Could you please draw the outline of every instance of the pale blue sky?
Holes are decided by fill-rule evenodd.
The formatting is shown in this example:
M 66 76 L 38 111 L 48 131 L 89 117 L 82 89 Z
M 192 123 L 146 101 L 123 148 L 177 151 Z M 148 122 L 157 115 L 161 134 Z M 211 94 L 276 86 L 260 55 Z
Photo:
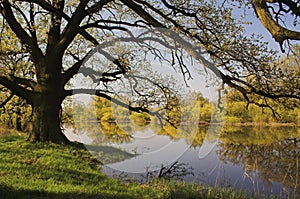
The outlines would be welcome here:
M 255 15 L 255 13 L 253 13 L 253 10 L 249 10 L 246 15 L 246 20 L 250 21 L 253 23 L 250 25 L 246 25 L 245 28 L 246 31 L 249 35 L 253 33 L 258 34 L 259 34 L 263 35 L 264 39 L 269 42 L 269 48 L 274 49 L 280 51 L 280 47 L 278 43 L 273 39 L 271 35 L 268 31 L 269 30 L 265 29 L 259 20 Z

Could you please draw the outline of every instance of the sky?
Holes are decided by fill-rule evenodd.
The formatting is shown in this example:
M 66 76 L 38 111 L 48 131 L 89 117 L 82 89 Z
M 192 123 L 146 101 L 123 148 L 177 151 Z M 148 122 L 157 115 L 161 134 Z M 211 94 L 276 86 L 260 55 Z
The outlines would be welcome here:
M 280 51 L 280 47 L 278 43 L 273 39 L 271 35 L 268 31 L 268 30 L 264 28 L 260 21 L 256 17 L 250 16 L 246 17 L 249 18 L 250 18 L 253 23 L 253 24 L 250 25 L 245 27 L 246 33 L 250 34 L 254 33 L 255 34 L 261 34 L 268 43 L 269 48 L 272 49 Z
M 245 16 L 245 20 L 252 22 L 252 24 L 250 25 L 245 25 L 245 28 L 246 34 L 250 35 L 254 33 L 255 34 L 259 34 L 263 36 L 264 40 L 268 42 L 268 47 L 271 49 L 279 51 L 279 54 L 282 55 L 284 54 L 281 51 L 280 45 L 276 42 L 272 36 L 268 31 L 267 29 L 263 27 L 262 23 L 260 21 L 257 17 L 253 9 L 252 8 L 250 9 L 244 10 L 243 8 L 237 9 L 239 8 L 235 8 L 233 11 L 234 16 L 239 16 L 242 14 L 246 15 Z M 286 23 L 290 25 L 293 20 L 294 19 L 290 16 L 285 16 L 286 18 Z M 288 26 L 293 30 L 300 31 L 299 26 L 296 27 L 292 26 Z M 292 43 L 298 43 L 300 42 L 292 41 Z

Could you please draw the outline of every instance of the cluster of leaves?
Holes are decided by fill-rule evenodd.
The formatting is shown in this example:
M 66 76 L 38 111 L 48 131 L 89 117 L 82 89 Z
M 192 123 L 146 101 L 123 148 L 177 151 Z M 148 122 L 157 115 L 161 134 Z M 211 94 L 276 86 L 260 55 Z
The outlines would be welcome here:
M 0 43 L 0 76 L 4 77 L 18 83 L 22 84 L 23 80 L 31 82 L 34 78 L 34 69 L 29 57 L 29 53 L 27 53 L 23 45 L 20 44 L 17 38 L 14 33 L 4 21 L 0 18 L 0 28 L 1 32 Z M 4 86 L 0 85 L 0 123 L 10 128 L 14 128 L 18 130 L 27 131 L 31 131 L 31 117 L 32 113 L 31 106 L 27 104 L 26 100 L 18 96 L 18 91 L 14 92 Z M 30 82 L 28 85 L 24 84 L 24 88 L 30 89 Z

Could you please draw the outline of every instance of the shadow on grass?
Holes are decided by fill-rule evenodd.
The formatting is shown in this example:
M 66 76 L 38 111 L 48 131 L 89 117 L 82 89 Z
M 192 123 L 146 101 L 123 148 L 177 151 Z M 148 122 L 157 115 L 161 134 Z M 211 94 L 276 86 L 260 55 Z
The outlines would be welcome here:
M 134 198 L 141 198 L 127 191 L 130 189 L 137 189 L 140 194 L 140 188 L 126 185 L 111 179 L 106 176 L 100 171 L 99 162 L 95 161 L 93 156 L 86 151 L 86 147 L 79 143 L 74 143 L 69 146 L 59 145 L 51 143 L 37 143 L 35 144 L 27 143 L 24 138 L 17 135 L 5 135 L 0 137 L 0 172 L 0 199 L 11 198 L 31 198 L 35 199 L 40 198 L 94 198 Z M 94 152 L 102 156 L 106 154 L 107 158 L 113 159 L 111 154 L 115 154 L 116 158 L 133 157 L 130 153 L 111 147 L 101 146 L 88 146 L 90 152 Z
M 129 153 L 125 151 L 114 147 L 108 146 L 100 146 L 90 145 L 86 145 L 85 148 L 93 155 L 103 164 L 109 164 L 129 159 L 135 156 L 134 154 Z
M 15 198 L 30 199 L 47 199 L 51 198 L 56 199 L 70 199 L 68 198 L 77 199 L 90 199 L 121 199 L 137 199 L 142 197 L 134 197 L 129 193 L 125 193 L 111 194 L 109 193 L 97 194 L 77 193 L 79 192 L 73 193 L 75 192 L 65 193 L 56 193 L 44 191 L 34 190 L 16 190 L 11 187 L 4 185 L 0 185 L 0 195 L 1 199 L 11 199 Z

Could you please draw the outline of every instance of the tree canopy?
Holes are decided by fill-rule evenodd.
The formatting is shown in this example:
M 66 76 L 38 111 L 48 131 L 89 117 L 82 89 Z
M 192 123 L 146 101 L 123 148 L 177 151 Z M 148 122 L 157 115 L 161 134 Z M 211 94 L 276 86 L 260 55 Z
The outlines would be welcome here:
M 148 112 L 153 115 L 158 113 L 148 111 L 149 104 L 163 103 L 167 104 L 168 100 L 174 96 L 172 81 L 156 77 L 147 66 L 154 60 L 161 62 L 163 67 L 169 67 L 182 74 L 184 80 L 192 78 L 192 65 L 185 61 L 189 58 L 203 66 L 202 73 L 209 71 L 219 77 L 223 84 L 238 90 L 249 103 L 254 103 L 261 106 L 269 106 L 268 100 L 286 98 L 300 99 L 299 70 L 294 68 L 282 70 L 282 66 L 276 62 L 277 57 L 275 52 L 267 49 L 266 43 L 258 36 L 246 36 L 242 24 L 232 16 L 232 8 L 209 1 L 202 0 L 198 1 L 136 0 L 104 0 L 100 1 L 88 0 L 55 0 L 51 1 L 37 0 L 2 0 L 0 4 L 1 21 L 0 66 L 0 83 L 2 92 L 8 92 L 8 98 L 4 98 L 2 102 L 7 102 L 11 95 L 15 95 L 25 99 L 27 103 L 31 105 L 33 114 L 32 118 L 33 128 L 29 138 L 31 142 L 42 141 L 67 142 L 61 131 L 60 123 L 61 117 L 61 105 L 66 97 L 76 94 L 90 94 L 100 96 L 120 105 L 127 106 L 130 110 L 140 112 Z M 125 81 L 134 95 L 131 100 L 126 103 L 119 99 L 117 93 L 113 88 L 116 84 L 121 85 Z M 81 75 L 99 86 L 92 88 L 71 88 L 72 80 Z M 265 9 L 260 1 L 254 1 L 254 6 L 262 22 L 268 17 L 260 15 L 260 8 Z M 281 42 L 288 39 L 298 39 L 284 32 L 287 36 L 282 39 L 275 35 L 276 41 Z M 293 15 L 299 16 L 287 1 L 283 1 L 284 5 L 290 6 Z M 144 60 L 145 56 L 151 54 L 152 61 Z M 259 103 L 256 96 L 260 96 L 263 100 Z M 296 10 L 300 10 L 296 1 Z M 103 65 L 94 67 L 94 63 Z M 276 1 L 267 1 L 271 4 Z M 285 10 L 281 9 L 278 15 Z M 123 44 L 117 47 L 118 42 Z

